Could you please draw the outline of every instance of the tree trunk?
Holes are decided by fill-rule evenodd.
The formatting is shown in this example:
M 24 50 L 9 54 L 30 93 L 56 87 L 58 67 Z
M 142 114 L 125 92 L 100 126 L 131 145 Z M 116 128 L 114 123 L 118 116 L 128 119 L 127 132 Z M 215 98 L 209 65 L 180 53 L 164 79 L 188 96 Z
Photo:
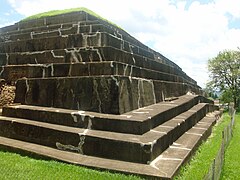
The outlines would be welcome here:
M 234 109 L 237 109 L 239 104 L 238 103 L 238 99 L 235 94 L 233 98 L 234 100 Z

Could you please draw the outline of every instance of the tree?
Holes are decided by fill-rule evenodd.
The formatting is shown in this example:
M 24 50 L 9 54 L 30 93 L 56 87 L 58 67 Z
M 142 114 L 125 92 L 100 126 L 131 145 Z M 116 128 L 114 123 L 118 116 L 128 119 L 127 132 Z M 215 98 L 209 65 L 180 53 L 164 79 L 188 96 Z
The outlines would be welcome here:
M 217 56 L 213 58 L 208 60 L 208 69 L 210 73 L 211 82 L 208 85 L 215 88 L 220 90 L 221 92 L 229 95 L 232 96 L 233 101 L 234 103 L 234 107 L 237 108 L 239 104 L 240 100 L 240 51 L 232 50 L 224 50 L 226 51 L 221 51 Z
M 233 98 L 232 93 L 229 89 L 225 89 L 221 94 L 219 98 L 220 98 L 220 100 L 224 105 L 225 103 L 229 104 L 234 101 Z
M 212 100 L 215 100 L 219 98 L 218 94 L 220 93 L 213 87 L 208 83 L 205 89 L 203 89 L 204 92 L 206 97 Z

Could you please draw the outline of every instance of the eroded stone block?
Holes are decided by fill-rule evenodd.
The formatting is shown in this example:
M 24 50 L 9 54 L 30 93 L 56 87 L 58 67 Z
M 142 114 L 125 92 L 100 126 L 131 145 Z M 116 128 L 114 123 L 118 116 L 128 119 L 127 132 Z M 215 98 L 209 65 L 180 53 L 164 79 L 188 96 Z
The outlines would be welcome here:
M 63 108 L 81 110 L 85 110 L 104 113 L 116 114 L 120 114 L 145 106 L 156 103 L 153 81 L 140 78 L 133 78 L 118 76 L 99 76 L 95 77 L 75 77 L 35 79 L 22 79 L 17 82 L 16 98 L 15 101 L 24 104 Z

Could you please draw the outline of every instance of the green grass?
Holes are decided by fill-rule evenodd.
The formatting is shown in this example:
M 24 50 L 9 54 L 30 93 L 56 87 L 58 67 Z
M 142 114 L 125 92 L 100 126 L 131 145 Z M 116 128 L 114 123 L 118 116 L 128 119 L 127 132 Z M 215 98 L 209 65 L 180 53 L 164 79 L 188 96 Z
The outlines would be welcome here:
M 105 18 L 103 18 L 94 12 L 86 8 L 82 7 L 78 8 L 74 8 L 61 10 L 54 10 L 50 11 L 37 14 L 30 16 L 22 20 L 23 21 L 31 20 L 36 19 L 52 16 L 63 14 L 69 13 L 71 12 L 84 11 L 99 18 L 103 19 Z
M 98 179 L 102 180 L 111 179 L 121 180 L 127 179 L 136 180 L 141 178 L 134 176 L 129 176 L 121 174 L 105 172 L 103 171 L 92 170 L 90 169 L 54 161 L 39 160 L 25 156 L 22 156 L 18 154 L 0 151 L 0 180 L 17 179 L 42 179 L 46 180 L 59 179 L 57 180 L 66 179 L 72 179 L 70 180 L 79 179 L 92 179 Z
M 79 7 L 81 8 L 75 8 L 60 10 L 54 10 L 50 11 L 37 14 L 30 16 L 22 20 L 23 21 L 33 20 L 36 19 L 47 17 L 54 16 L 62 14 L 64 14 L 72 12 L 85 11 L 85 12 L 94 16 L 115 26 L 119 28 L 122 28 L 112 22 L 102 17 L 96 13 L 84 7 Z
M 235 126 L 233 130 L 233 137 L 228 147 L 225 152 L 225 160 L 222 172 L 221 179 L 224 180 L 222 179 L 234 180 L 239 179 L 240 171 L 240 157 L 239 153 L 240 149 L 240 114 L 239 112 L 236 116 L 235 121 Z
M 222 118 L 224 118 L 213 128 L 213 132 L 212 134 L 208 139 L 208 140 L 201 145 L 194 156 L 191 160 L 189 164 L 188 164 L 182 168 L 181 167 L 180 174 L 174 179 L 183 180 L 201 180 L 207 173 L 210 166 L 213 160 L 217 154 L 221 144 L 222 134 L 223 129 L 228 125 L 231 119 L 229 115 L 225 112 Z

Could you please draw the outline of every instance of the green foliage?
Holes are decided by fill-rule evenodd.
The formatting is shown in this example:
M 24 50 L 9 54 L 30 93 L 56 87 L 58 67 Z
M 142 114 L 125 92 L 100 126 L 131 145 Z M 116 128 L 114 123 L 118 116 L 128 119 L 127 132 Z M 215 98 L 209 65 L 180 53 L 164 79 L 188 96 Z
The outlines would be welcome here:
M 235 126 L 233 130 L 233 137 L 226 151 L 225 152 L 225 160 L 221 177 L 222 180 L 227 179 L 232 180 L 239 179 L 240 169 L 240 158 L 239 153 L 240 145 L 239 141 L 240 137 L 240 114 L 237 114 L 235 118 Z
M 209 59 L 208 64 L 208 69 L 210 73 L 211 80 L 208 84 L 208 88 L 209 87 L 213 89 L 216 88 L 222 91 L 224 96 L 224 100 L 232 98 L 236 108 L 239 103 L 240 97 L 240 51 L 226 50 L 225 51 L 219 52 L 219 54 L 215 57 L 211 59 Z
M 96 17 L 113 25 L 119 28 L 122 28 L 120 27 L 119 26 L 104 18 L 92 11 L 86 8 L 82 7 L 78 8 L 74 8 L 61 10 L 54 10 L 46 12 L 33 15 L 26 18 L 21 21 L 25 21 L 37 19 L 47 17 L 63 14 L 74 12 L 83 11 Z
M 103 171 L 92 170 L 87 168 L 77 166 L 53 161 L 39 160 L 30 158 L 26 156 L 22 156 L 18 154 L 0 151 L 0 170 L 1 168 L 0 178 L 1 180 L 16 179 L 32 179 L 30 180 L 39 179 L 50 180 L 55 179 L 62 180 L 68 179 L 75 180 L 84 179 L 88 180 L 96 179 L 100 180 L 111 179 L 116 179 L 120 180 L 125 179 L 136 180 L 141 178 L 138 177 L 129 175 L 129 176 L 121 174 L 105 172 Z
M 229 89 L 225 89 L 225 92 L 224 90 L 220 96 L 220 100 L 223 104 L 227 103 L 228 104 L 231 102 L 233 102 L 233 98 L 232 93 Z
M 218 94 L 219 94 L 218 90 L 217 90 L 208 83 L 205 89 L 203 89 L 203 90 L 205 94 L 203 95 L 212 100 L 215 100 L 219 98 Z
M 185 166 L 181 168 L 180 173 L 177 177 L 174 178 L 177 180 L 202 180 L 205 175 L 206 175 L 211 164 L 213 160 L 216 156 L 221 145 L 222 139 L 222 132 L 224 128 L 228 125 L 231 119 L 229 115 L 226 113 L 224 113 L 223 118 L 213 129 L 213 131 L 211 135 L 206 142 L 203 143 L 198 149 L 196 153 L 189 163 Z

